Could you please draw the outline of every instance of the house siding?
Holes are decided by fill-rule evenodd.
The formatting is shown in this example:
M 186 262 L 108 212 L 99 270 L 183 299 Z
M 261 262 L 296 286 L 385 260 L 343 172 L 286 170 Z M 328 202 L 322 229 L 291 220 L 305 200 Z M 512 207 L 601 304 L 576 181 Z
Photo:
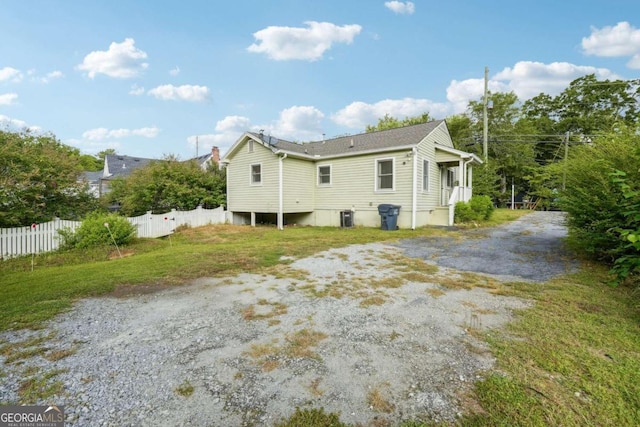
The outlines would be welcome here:
M 235 212 L 253 212 L 274 213 L 278 212 L 278 188 L 279 172 L 278 157 L 267 147 L 255 142 L 253 152 L 249 152 L 246 143 L 240 148 L 233 158 L 227 169 L 227 196 L 228 210 Z M 261 185 L 250 185 L 251 169 L 252 164 L 261 164 Z
M 340 211 L 351 210 L 355 211 L 354 218 L 355 225 L 370 226 L 380 225 L 380 219 L 377 208 L 379 204 L 394 204 L 402 206 L 399 221 L 405 222 L 407 214 L 410 222 L 412 159 L 406 155 L 411 151 L 405 150 L 400 152 L 382 153 L 331 159 L 332 173 L 332 181 L 330 186 L 319 186 L 314 181 L 315 191 L 315 222 L 319 225 L 329 225 L 336 226 L 340 224 Z M 390 191 L 386 190 L 376 191 L 376 162 L 380 159 L 394 159 L 394 190 Z M 316 163 L 324 164 L 330 161 Z
M 447 128 L 445 122 L 443 122 L 435 128 L 427 137 L 432 140 L 438 144 L 453 148 L 453 143 Z
M 432 216 L 435 208 L 440 205 L 441 179 L 440 169 L 436 159 L 434 147 L 435 139 L 431 133 L 418 146 L 418 172 L 417 176 L 418 182 L 418 188 L 416 222 L 417 227 L 430 224 L 435 220 Z M 424 160 L 429 162 L 429 188 L 426 192 L 422 187 L 422 178 L 423 174 Z
M 316 167 L 313 162 L 297 159 L 287 158 L 283 160 L 283 213 L 308 212 L 314 211 L 314 196 Z

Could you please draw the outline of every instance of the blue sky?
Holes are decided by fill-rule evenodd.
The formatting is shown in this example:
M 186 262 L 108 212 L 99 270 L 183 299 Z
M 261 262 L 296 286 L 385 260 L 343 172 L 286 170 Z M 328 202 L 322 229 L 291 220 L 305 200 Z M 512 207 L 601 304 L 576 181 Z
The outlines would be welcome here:
M 600 78 L 637 79 L 640 73 L 640 2 L 636 0 L 530 1 L 362 1 L 251 0 L 220 1 L 114 0 L 3 0 L 0 9 L 0 129 L 25 128 L 54 134 L 63 142 L 91 155 L 110 147 L 122 154 L 156 159 L 168 154 L 189 158 L 200 154 L 217 145 L 223 154 L 245 131 L 252 130 L 295 141 L 307 141 L 360 132 L 386 114 L 400 118 L 429 112 L 436 119 L 463 112 L 469 99 L 481 99 L 485 66 L 489 67 L 491 91 L 514 91 L 523 101 L 541 92 L 557 94 L 574 79 L 593 72 Z

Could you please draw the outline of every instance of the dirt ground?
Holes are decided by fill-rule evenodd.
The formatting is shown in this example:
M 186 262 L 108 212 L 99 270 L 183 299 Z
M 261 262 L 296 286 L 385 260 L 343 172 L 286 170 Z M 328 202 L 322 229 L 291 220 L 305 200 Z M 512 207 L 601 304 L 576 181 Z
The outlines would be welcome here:
M 519 270 L 507 266 L 495 275 L 464 272 L 463 247 L 451 248 L 455 242 L 438 239 L 392 245 L 372 244 L 333 249 L 274 268 L 261 275 L 248 274 L 222 279 L 201 279 L 188 286 L 130 296 L 89 299 L 79 302 L 73 310 L 53 320 L 45 330 L 3 333 L 0 339 L 11 342 L 54 333 L 56 346 L 73 354 L 53 362 L 35 356 L 22 364 L 5 364 L 0 401 L 16 401 L 18 384 L 29 369 L 60 370 L 57 378 L 64 382 L 64 392 L 52 404 L 65 405 L 69 426 L 104 425 L 263 426 L 289 416 L 297 408 L 323 407 L 327 412 L 338 412 L 343 422 L 365 425 L 395 425 L 403 420 L 453 420 L 463 412 L 473 410 L 472 384 L 493 366 L 494 359 L 477 333 L 501 327 L 531 302 L 490 293 L 495 280 L 536 280 L 516 274 Z M 561 217 L 539 213 L 520 219 L 519 247 L 530 248 L 518 263 L 539 263 L 530 267 L 560 274 L 574 267 L 554 243 L 562 235 Z M 471 259 L 480 256 L 473 248 L 485 249 L 482 238 L 499 245 L 499 235 L 518 233 L 508 226 L 462 240 Z M 459 266 L 437 265 L 456 250 Z M 549 233 L 554 235 L 547 246 L 537 244 Z M 471 281 L 489 286 L 466 289 Z M 556 259 L 563 263 L 562 269 L 549 266 Z M 546 255 L 540 258 L 530 253 L 539 249 Z M 517 262 L 501 253 L 505 263 Z M 437 253 L 422 249 L 440 247 Z

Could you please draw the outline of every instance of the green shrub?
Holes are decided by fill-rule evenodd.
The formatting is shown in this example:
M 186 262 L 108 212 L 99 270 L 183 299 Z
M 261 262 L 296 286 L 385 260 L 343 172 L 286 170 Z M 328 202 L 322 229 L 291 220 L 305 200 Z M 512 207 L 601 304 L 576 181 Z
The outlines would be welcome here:
M 489 196 L 484 195 L 482 196 L 474 196 L 470 199 L 469 204 L 472 210 L 478 215 L 478 219 L 483 220 L 489 220 L 494 210 L 493 202 Z
M 95 246 L 108 245 L 113 244 L 114 240 L 117 245 L 125 245 L 133 240 L 136 236 L 136 229 L 126 218 L 113 214 L 109 214 L 98 212 L 92 212 L 82 222 L 81 226 L 73 232 L 67 229 L 59 232 L 62 238 L 62 243 L 61 248 L 66 249 L 77 248 L 81 249 Z
M 463 202 L 456 202 L 454 214 L 454 222 L 457 223 L 471 222 L 475 219 L 475 215 L 469 203 Z
M 640 286 L 640 185 L 636 182 L 628 182 L 628 176 L 624 171 L 616 170 L 611 175 L 612 182 L 617 185 L 622 192 L 623 198 L 621 204 L 622 215 L 628 220 L 624 227 L 620 226 L 610 230 L 620 236 L 621 240 L 618 253 L 620 254 L 616 259 L 611 272 L 616 275 L 618 282 L 628 281 L 635 284 L 636 286 Z
M 569 230 L 569 242 L 574 249 L 611 264 L 620 257 L 628 254 L 627 243 L 616 230 L 628 228 L 630 217 L 626 215 L 631 199 L 626 199 L 620 184 L 612 180 L 611 173 L 615 170 L 622 172 L 627 183 L 632 184 L 640 181 L 640 136 L 636 135 L 634 129 L 622 129 L 594 140 L 592 144 L 576 146 L 570 150 L 569 158 L 565 165 L 566 181 L 566 189 L 562 193 L 559 201 L 561 209 L 567 212 L 567 223 Z
M 484 195 L 482 196 L 473 196 L 469 202 L 460 202 L 456 203 L 455 208 L 454 221 L 457 223 L 462 223 L 476 221 L 488 220 L 495 209 L 489 196 Z

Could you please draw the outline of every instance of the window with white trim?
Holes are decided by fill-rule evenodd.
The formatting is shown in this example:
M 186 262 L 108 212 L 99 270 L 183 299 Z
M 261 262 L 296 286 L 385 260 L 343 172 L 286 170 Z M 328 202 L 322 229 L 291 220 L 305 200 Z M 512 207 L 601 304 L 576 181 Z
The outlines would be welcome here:
M 376 190 L 381 191 L 394 189 L 394 161 L 393 157 L 388 159 L 380 159 L 376 160 Z
M 317 171 L 318 181 L 317 181 L 319 186 L 326 186 L 331 185 L 331 165 L 320 165 L 322 166 L 318 166 Z
M 254 150 L 254 141 L 253 139 L 249 139 L 248 142 L 247 147 L 248 145 L 248 152 L 253 152 Z
M 430 190 L 430 183 L 429 178 L 430 168 L 430 164 L 429 160 L 423 160 L 423 167 L 422 186 L 422 190 L 426 192 Z
M 252 164 L 251 167 L 251 184 L 254 185 L 259 185 L 262 183 L 261 176 L 261 164 Z

